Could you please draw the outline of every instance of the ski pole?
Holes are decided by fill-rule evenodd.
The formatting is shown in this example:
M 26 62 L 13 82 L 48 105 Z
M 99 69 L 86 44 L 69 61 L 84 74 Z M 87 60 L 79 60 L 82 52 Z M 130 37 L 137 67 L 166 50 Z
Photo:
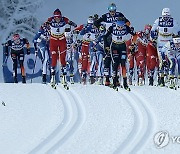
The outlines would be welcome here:
M 36 54 L 35 59 L 33 69 L 32 73 L 31 82 L 32 84 L 32 81 L 34 74 L 36 64 L 37 60 L 37 56 Z
M 3 62 L 2 67 L 3 67 L 7 65 L 8 56 L 6 56 Z

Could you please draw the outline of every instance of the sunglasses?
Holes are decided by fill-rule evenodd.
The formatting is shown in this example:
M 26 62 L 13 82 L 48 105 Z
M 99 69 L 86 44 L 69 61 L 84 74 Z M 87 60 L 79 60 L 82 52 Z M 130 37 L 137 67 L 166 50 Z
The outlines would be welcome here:
M 125 26 L 117 26 L 117 29 L 122 30 L 124 27 Z
M 114 11 L 108 11 L 111 13 L 116 13 L 115 9 Z

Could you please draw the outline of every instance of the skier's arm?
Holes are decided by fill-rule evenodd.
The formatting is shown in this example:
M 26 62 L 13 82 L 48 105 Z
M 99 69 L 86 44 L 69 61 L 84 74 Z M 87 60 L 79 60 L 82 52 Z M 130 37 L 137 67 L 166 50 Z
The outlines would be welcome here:
M 106 20 L 106 14 L 103 14 L 105 15 L 101 15 L 103 16 L 101 17 L 95 21 L 94 20 L 94 24 L 97 28 L 98 27 L 101 25 L 101 22 L 105 22 Z
M 129 33 L 134 36 L 135 35 L 137 34 L 134 32 L 134 27 L 130 27 L 126 25 L 125 24 L 127 31 L 127 35 Z
M 80 30 L 80 35 L 83 35 L 89 32 L 91 32 L 89 31 L 93 28 L 92 27 L 91 25 L 86 25 L 86 27 L 85 25 L 81 31 Z
M 108 36 L 110 36 L 111 32 L 112 34 L 113 28 L 111 25 L 108 30 L 107 31 L 107 32 L 104 36 L 103 38 L 104 42 L 104 48 L 107 53 L 109 49 L 108 44 Z
M 156 36 L 155 35 L 158 27 L 159 19 L 156 19 L 151 29 L 150 35 L 152 42 L 154 40 Z
M 36 33 L 35 37 L 33 39 L 33 43 L 37 43 L 37 40 L 40 38 L 41 34 L 45 33 L 44 32 L 42 28 L 40 28 L 38 32 L 39 33 Z
M 67 23 L 65 24 L 68 24 L 74 27 L 77 27 L 77 24 L 70 20 L 66 17 L 63 17 L 65 22 Z
M 23 38 L 23 41 L 25 45 L 26 43 L 27 52 L 28 56 L 30 53 L 30 45 L 29 41 L 25 38 Z
M 118 16 L 119 19 L 117 20 L 123 20 L 126 24 L 128 26 L 132 25 L 131 24 L 129 20 L 121 13 L 119 11 L 119 18 Z

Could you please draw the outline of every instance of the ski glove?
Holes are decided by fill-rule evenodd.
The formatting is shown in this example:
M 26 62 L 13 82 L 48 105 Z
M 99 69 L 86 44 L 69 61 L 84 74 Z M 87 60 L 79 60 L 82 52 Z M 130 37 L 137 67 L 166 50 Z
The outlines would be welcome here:
M 107 55 L 110 51 L 110 48 L 109 47 L 105 47 L 105 52 Z
M 133 44 L 132 43 L 129 47 L 131 55 L 132 54 L 136 53 L 135 52 L 135 45 Z
M 75 23 L 71 21 L 70 20 L 68 24 L 73 26 L 76 27 L 77 27 L 77 23 L 76 25 Z

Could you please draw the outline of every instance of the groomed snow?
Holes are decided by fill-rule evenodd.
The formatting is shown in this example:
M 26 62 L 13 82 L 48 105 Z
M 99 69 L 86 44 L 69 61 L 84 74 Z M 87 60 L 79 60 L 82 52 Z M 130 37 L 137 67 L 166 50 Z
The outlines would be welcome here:
M 180 135 L 179 130 L 180 125 L 179 112 L 180 110 L 178 100 L 180 99 L 179 88 L 177 91 L 165 88 L 142 86 L 143 87 L 135 86 L 131 87 L 132 91 L 130 92 L 121 89 L 117 92 L 107 87 L 95 85 L 79 85 L 81 84 L 70 85 L 70 91 L 66 90 L 59 85 L 56 90 L 52 89 L 49 85 L 35 84 L 37 83 L 23 85 L 23 84 L 4 84 L 0 83 L 0 99 L 1 103 L 0 108 L 0 137 L 1 141 L 0 148 L 0 153 L 7 154 L 21 154 L 32 153 L 43 154 L 45 153 L 56 154 L 63 153 L 93 154 L 132 153 L 180 153 L 180 144 L 170 142 L 167 146 L 161 149 L 156 148 L 153 139 L 155 134 L 160 131 L 167 130 L 171 136 L 176 136 Z M 5 107 L 2 103 L 2 100 L 5 104 Z

